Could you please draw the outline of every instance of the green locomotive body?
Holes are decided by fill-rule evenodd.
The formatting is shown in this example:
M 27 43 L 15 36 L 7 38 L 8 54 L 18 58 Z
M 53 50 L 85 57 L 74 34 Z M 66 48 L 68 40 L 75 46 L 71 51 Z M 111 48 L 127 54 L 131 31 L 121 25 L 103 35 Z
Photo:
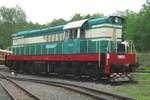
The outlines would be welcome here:
M 72 75 L 82 77 L 80 76 L 84 76 L 95 77 L 100 78 L 100 76 L 110 76 L 114 73 L 128 73 L 134 71 L 135 67 L 135 54 L 133 51 L 129 51 L 129 47 L 128 47 L 127 43 L 122 43 L 122 25 L 124 20 L 120 17 L 116 16 L 112 16 L 108 17 L 99 18 L 91 19 L 87 19 L 71 22 L 65 25 L 63 25 L 35 30 L 29 30 L 16 33 L 12 35 L 13 39 L 13 43 L 12 48 L 13 54 L 6 57 L 6 64 L 11 70 L 20 71 L 42 73 L 44 72 L 49 74 L 53 73 L 61 75 L 71 74 Z
M 101 18 L 84 20 L 70 23 L 69 24 L 68 26 L 62 25 L 59 26 L 42 29 L 36 30 L 26 31 L 20 32 L 13 34 L 13 44 L 12 48 L 14 56 L 15 55 L 34 55 L 53 54 L 66 54 L 95 53 L 103 53 L 107 52 L 108 46 L 108 44 L 111 44 L 111 51 L 114 52 L 118 52 L 116 51 L 117 47 L 117 44 L 121 43 L 122 35 L 122 20 L 117 17 L 119 22 L 115 22 L 115 17 L 111 17 L 109 18 Z M 72 26 L 71 23 L 76 24 L 82 24 L 78 26 Z

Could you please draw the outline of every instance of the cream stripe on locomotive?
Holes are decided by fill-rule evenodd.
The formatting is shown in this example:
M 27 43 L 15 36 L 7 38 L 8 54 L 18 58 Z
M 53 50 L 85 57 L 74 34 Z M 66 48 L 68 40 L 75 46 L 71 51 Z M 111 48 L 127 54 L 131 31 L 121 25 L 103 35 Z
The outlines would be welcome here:
M 92 28 L 88 30 L 86 30 L 85 38 L 105 38 L 109 37 L 109 39 L 117 39 L 115 40 L 119 39 L 119 41 L 122 37 L 122 32 L 121 28 L 123 28 L 119 25 L 105 24 L 101 24 L 103 25 L 96 25 L 92 26 Z M 52 42 L 57 41 L 63 41 L 64 35 L 63 37 L 63 33 L 58 33 L 60 34 L 43 35 L 45 36 L 30 37 L 26 38 L 20 37 L 13 38 L 13 45 L 31 44 L 36 43 Z M 82 34 L 81 32 L 80 34 Z M 110 38 L 111 37 L 113 38 Z
M 33 37 L 25 38 L 13 39 L 13 45 L 18 45 L 27 44 L 40 43 L 48 42 L 61 41 L 63 40 L 63 33 L 61 33 L 57 34 L 48 35 Z
M 92 28 L 97 28 L 106 26 L 104 27 L 107 27 L 117 28 L 121 29 L 122 27 L 122 25 L 118 25 L 106 24 L 99 24 L 97 25 L 93 25 Z
M 117 38 L 121 38 L 122 36 L 122 30 L 121 29 L 111 28 L 94 28 L 96 29 L 91 29 L 86 31 L 86 38 L 90 38 L 103 37 L 112 37 L 113 39 L 113 37 L 117 39 Z M 115 35 L 115 36 L 114 37 L 114 35 Z

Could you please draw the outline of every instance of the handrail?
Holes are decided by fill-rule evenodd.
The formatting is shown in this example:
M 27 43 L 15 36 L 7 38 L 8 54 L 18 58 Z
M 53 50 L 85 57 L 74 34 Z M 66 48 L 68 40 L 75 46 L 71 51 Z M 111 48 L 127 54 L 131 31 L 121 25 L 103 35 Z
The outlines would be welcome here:
M 110 47 L 111 49 L 110 43 L 111 43 L 109 39 L 107 47 L 107 52 L 110 52 Z
M 112 47 L 115 43 L 115 52 L 117 52 L 117 42 L 116 41 L 114 42 L 113 40 L 109 40 L 108 43 L 107 48 L 107 52 L 112 52 L 113 51 L 113 47 Z M 112 42 L 114 43 L 111 43 Z
M 129 49 L 130 47 L 129 52 L 132 53 L 136 53 L 135 45 L 134 44 L 132 40 L 130 40 L 128 41 L 129 45 Z

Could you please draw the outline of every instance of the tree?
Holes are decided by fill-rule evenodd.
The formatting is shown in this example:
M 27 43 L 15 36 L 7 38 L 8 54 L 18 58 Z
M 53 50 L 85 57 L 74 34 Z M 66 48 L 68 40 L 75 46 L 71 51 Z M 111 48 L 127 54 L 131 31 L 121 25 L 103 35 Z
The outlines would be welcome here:
M 74 21 L 81 20 L 84 18 L 80 13 L 77 13 L 74 15 L 73 16 L 70 20 L 70 21 Z
M 61 18 L 59 19 L 53 19 L 53 21 L 52 22 L 47 24 L 49 26 L 53 26 L 62 25 L 67 23 L 67 21 Z
M 139 24 L 140 24 L 139 27 L 137 27 L 139 33 L 141 37 L 140 41 L 141 39 L 140 47 L 141 45 L 141 50 L 146 52 L 150 51 L 150 43 L 149 45 L 150 41 L 150 0 L 147 0 L 145 4 L 144 4 L 142 9 L 141 10 L 139 14 L 140 15 Z
M 86 15 L 82 15 L 79 13 L 77 13 L 74 15 L 73 16 L 70 20 L 71 21 L 82 20 L 82 19 L 95 18 L 104 17 L 104 15 L 99 13 L 96 13 L 92 15 L 88 14 Z
M 104 14 L 100 13 L 102 14 L 98 13 L 94 13 L 96 14 L 91 15 L 91 18 L 95 18 L 104 17 Z
M 137 51 L 147 52 L 150 51 L 150 25 L 149 21 L 150 23 L 150 0 L 147 0 L 146 3 L 145 3 L 140 11 L 141 12 L 136 13 L 132 11 L 127 10 L 123 12 L 119 12 L 120 15 L 126 20 L 124 25 L 123 26 L 123 30 L 124 38 L 128 40 L 133 40 L 134 43 L 136 47 Z
M 0 36 L 1 34 L 0 41 L 0 45 L 2 45 L 5 49 L 6 47 L 11 45 L 11 34 L 15 32 L 16 30 L 15 28 L 16 24 L 22 24 L 26 22 L 26 16 L 23 10 L 18 6 L 11 8 L 1 7 L 0 10 Z
M 8 23 L 12 24 L 17 23 L 24 23 L 26 20 L 26 16 L 23 10 L 18 6 L 17 6 L 13 8 L 7 8 L 3 6 L 3 7 L 0 8 L 0 12 L 1 20 L 2 23 Z

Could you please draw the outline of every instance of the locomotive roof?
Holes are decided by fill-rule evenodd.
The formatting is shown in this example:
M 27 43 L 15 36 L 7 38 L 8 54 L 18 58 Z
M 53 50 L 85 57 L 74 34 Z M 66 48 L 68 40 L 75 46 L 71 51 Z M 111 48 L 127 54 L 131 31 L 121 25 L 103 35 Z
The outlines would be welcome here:
M 85 20 L 74 21 L 69 23 L 65 25 L 63 29 L 65 30 L 69 29 L 78 28 L 83 27 L 81 26 L 85 24 L 83 23 L 87 23 L 85 22 L 89 20 L 87 19 L 83 19 Z
M 104 18 L 106 17 L 102 18 L 99 18 L 88 20 L 88 24 L 91 25 L 95 25 L 100 24 L 107 23 L 109 18 Z
M 109 17 L 105 17 L 92 19 L 87 19 L 73 22 L 69 22 L 69 23 L 65 25 L 61 25 L 53 27 L 43 28 L 44 29 L 30 30 L 18 32 L 12 35 L 13 37 L 24 36 L 35 36 L 45 34 L 43 35 L 48 34 L 63 33 L 64 29 L 68 28 L 68 30 L 71 26 L 72 28 L 74 27 L 76 28 L 78 26 L 82 26 L 84 23 L 85 25 L 85 21 L 88 25 L 89 26 L 90 26 L 94 25 L 107 23 L 114 24 L 112 18 L 116 17 L 118 18 L 120 17 L 115 16 L 111 17 L 113 16 Z M 81 25 L 77 25 L 78 24 L 79 24 Z
M 43 34 L 48 34 L 53 33 L 54 34 L 59 32 L 63 32 L 63 29 L 64 25 L 60 25 L 58 26 L 52 27 L 40 29 L 32 30 L 30 30 L 18 32 L 12 35 L 12 36 L 16 37 L 17 36 L 31 36 Z

